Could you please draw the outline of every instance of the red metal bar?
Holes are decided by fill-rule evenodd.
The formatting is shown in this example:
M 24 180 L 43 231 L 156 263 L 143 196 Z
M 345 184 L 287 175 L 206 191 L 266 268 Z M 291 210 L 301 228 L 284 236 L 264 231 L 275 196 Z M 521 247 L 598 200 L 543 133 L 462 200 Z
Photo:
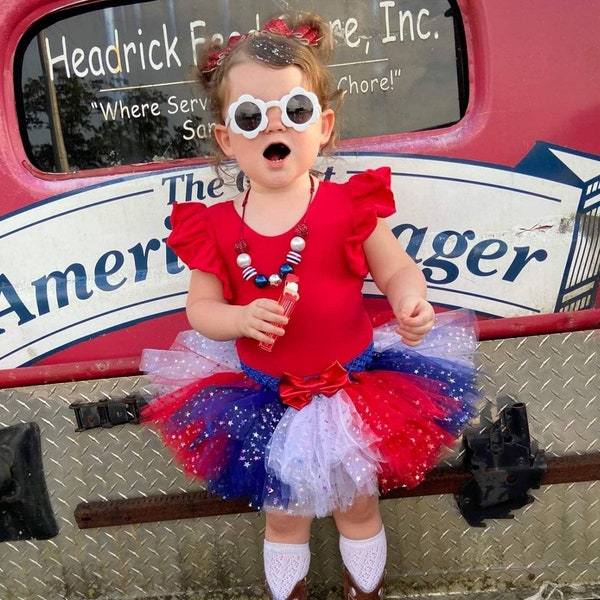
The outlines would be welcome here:
M 61 364 L 24 367 L 0 370 L 0 388 L 11 388 L 74 381 L 78 381 L 116 377 L 129 376 L 139 374 L 140 357 L 128 357 L 124 358 Z
M 545 314 L 533 316 L 493 319 L 481 321 L 479 325 L 479 339 L 482 341 L 486 340 L 551 334 L 596 329 L 600 328 L 600 308 L 581 311 Z
M 138 375 L 139 371 L 139 357 L 127 357 L 123 358 L 52 365 L 46 365 L 0 370 L 0 388 L 10 388 L 55 383 Z M 532 316 L 481 320 L 479 324 L 479 339 L 483 341 L 488 340 L 572 332 L 584 330 L 600 329 L 600 308 L 582 311 L 546 314 Z

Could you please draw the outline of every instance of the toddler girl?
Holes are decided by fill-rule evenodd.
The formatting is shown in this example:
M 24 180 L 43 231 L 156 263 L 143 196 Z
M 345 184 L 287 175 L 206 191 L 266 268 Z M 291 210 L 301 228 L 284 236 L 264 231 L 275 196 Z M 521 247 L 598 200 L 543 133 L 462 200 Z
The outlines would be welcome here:
M 306 598 L 310 531 L 312 518 L 332 515 L 340 534 L 340 550 L 344 565 L 344 598 L 379 598 L 383 596 L 387 541 L 379 509 L 379 491 L 418 484 L 436 463 L 444 446 L 451 445 L 473 412 L 475 371 L 470 360 L 476 342 L 468 319 L 461 313 L 444 313 L 434 329 L 434 311 L 426 299 L 426 284 L 420 269 L 401 247 L 384 220 L 396 210 L 387 167 L 357 175 L 342 184 L 319 180 L 312 170 L 317 154 L 331 150 L 336 138 L 334 107 L 339 96 L 326 65 L 333 45 L 329 26 L 315 14 L 304 14 L 272 20 L 264 28 L 208 48 L 199 65 L 200 80 L 205 84 L 218 125 L 215 129 L 219 170 L 225 161 L 235 161 L 248 180 L 246 190 L 230 200 L 208 207 L 196 202 L 174 205 L 169 244 L 192 271 L 186 310 L 193 331 L 181 333 L 171 351 L 146 351 L 143 366 L 166 392 L 145 410 L 143 419 L 156 425 L 187 471 L 202 479 L 209 490 L 226 498 L 247 498 L 250 505 L 265 512 L 264 565 L 270 598 L 278 600 Z M 397 321 L 374 330 L 363 303 L 362 286 L 368 271 L 389 301 Z

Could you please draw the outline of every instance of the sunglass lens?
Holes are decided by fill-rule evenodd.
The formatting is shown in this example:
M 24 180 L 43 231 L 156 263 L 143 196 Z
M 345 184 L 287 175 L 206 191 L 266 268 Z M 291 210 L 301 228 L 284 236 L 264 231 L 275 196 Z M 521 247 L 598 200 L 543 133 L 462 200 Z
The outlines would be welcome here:
M 260 108 L 252 102 L 242 102 L 237 108 L 234 115 L 235 121 L 241 130 L 248 132 L 256 130 L 259 126 L 261 122 L 262 116 Z
M 286 109 L 286 112 L 291 122 L 298 124 L 305 124 L 310 120 L 313 114 L 314 110 L 313 104 L 307 96 L 303 94 L 298 94 L 289 99 Z

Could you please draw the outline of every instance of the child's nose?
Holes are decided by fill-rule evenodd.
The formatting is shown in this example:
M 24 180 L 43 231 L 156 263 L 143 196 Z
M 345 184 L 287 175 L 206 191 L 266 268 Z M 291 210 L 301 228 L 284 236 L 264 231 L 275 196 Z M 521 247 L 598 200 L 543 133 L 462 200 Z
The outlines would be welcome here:
M 275 106 L 272 106 L 267 109 L 267 118 L 268 122 L 267 131 L 278 131 L 283 130 L 287 127 L 282 123 L 282 112 L 280 108 Z

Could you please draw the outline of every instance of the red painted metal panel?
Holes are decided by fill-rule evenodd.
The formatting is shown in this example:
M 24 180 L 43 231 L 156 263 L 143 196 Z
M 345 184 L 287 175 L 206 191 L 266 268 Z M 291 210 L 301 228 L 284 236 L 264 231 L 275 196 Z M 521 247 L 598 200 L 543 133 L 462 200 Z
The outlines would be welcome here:
M 595 3 L 569 0 L 503 0 L 459 0 L 464 26 L 468 58 L 470 94 L 468 107 L 463 120 L 448 128 L 392 136 L 345 141 L 341 149 L 347 152 L 434 156 L 512 168 L 528 155 L 539 141 L 600 158 L 600 80 L 597 76 L 600 44 L 597 32 L 597 7 Z M 31 25 L 49 13 L 67 8 L 100 3 L 68 0 L 5 0 L 0 15 L 0 60 L 3 74 L 0 89 L 0 163 L 3 190 L 0 218 L 52 197 L 137 174 L 153 173 L 165 169 L 166 164 L 152 163 L 69 174 L 44 174 L 31 166 L 22 143 L 17 116 L 13 72 L 17 44 Z M 8 385 L 100 377 L 136 371 L 136 357 L 142 347 L 167 347 L 176 332 L 186 326 L 185 316 L 180 313 L 168 314 L 95 336 L 39 359 L 31 358 L 35 366 L 0 370 L 0 385 Z M 527 317 L 496 319 L 481 322 L 482 338 L 505 337 L 598 327 L 598 310 Z M 197 165 L 199 161 L 181 160 L 168 163 L 169 168 Z M 18 260 L 18 256 L 2 256 L 2 261 Z

